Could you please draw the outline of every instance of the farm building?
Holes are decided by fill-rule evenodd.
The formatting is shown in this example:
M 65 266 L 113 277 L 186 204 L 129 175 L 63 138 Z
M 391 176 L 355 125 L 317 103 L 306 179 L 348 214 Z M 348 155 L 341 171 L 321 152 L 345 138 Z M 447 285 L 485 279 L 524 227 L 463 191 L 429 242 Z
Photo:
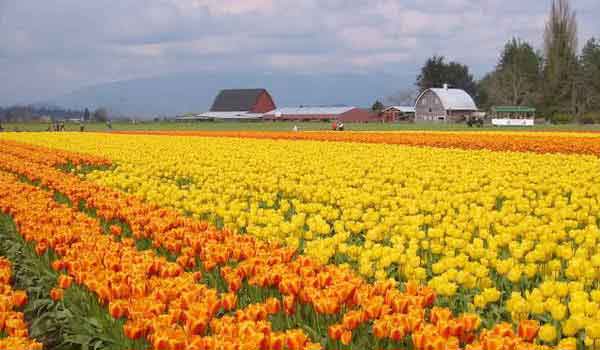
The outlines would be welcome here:
M 244 120 L 259 119 L 265 113 L 274 110 L 276 106 L 270 94 L 264 89 L 227 89 L 219 92 L 214 101 L 210 111 L 197 115 L 196 119 L 208 119 L 213 120 L 217 119 L 230 120 Z
M 281 121 L 329 121 L 336 120 L 344 122 L 372 122 L 381 121 L 381 118 L 375 113 L 370 110 L 354 107 L 304 107 L 290 107 L 282 108 L 266 113 L 262 118 L 266 120 Z
M 415 114 L 415 106 L 390 106 L 382 111 L 382 115 L 383 121 L 387 122 L 406 121 L 410 121 L 414 120 Z
M 415 121 L 432 121 L 459 122 L 463 121 L 479 110 L 472 98 L 466 91 L 459 89 L 451 89 L 445 84 L 443 88 L 434 88 L 428 89 L 421 93 L 416 101 L 415 110 Z

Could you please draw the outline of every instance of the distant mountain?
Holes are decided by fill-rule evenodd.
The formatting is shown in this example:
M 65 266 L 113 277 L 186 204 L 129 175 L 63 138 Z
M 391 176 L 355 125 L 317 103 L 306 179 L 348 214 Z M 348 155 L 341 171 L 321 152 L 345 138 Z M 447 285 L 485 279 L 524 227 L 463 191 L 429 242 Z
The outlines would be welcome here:
M 43 103 L 76 109 L 93 108 L 100 106 L 107 107 L 115 114 L 149 117 L 166 115 L 170 116 L 188 112 L 200 112 L 208 110 L 219 90 L 227 88 L 266 88 L 272 95 L 277 106 L 320 105 L 345 105 L 370 106 L 377 98 L 381 99 L 413 84 L 415 73 L 409 73 L 403 76 L 399 75 L 375 74 L 370 75 L 354 74 L 295 74 L 273 73 L 181 73 L 172 75 L 116 82 L 92 86 L 80 89 L 66 95 L 58 97 Z

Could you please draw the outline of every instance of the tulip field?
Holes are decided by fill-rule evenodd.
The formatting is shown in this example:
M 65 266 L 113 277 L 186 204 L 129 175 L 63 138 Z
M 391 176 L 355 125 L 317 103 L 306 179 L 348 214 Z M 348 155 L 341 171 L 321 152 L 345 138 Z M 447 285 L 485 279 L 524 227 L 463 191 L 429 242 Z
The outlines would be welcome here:
M 600 133 L 584 132 L 225 132 L 131 132 L 117 133 L 0 133 L 0 350 L 108 349 L 117 350 L 266 350 L 368 349 L 457 350 L 600 349 Z

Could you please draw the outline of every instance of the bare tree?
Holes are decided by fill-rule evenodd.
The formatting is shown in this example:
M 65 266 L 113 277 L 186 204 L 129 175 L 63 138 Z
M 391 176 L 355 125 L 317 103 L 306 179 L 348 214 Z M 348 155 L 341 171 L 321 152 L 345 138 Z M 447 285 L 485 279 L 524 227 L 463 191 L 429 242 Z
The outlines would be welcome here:
M 406 88 L 399 91 L 385 98 L 384 102 L 389 105 L 394 105 L 413 106 L 418 96 L 418 91 L 415 89 Z
M 108 120 L 108 111 L 106 108 L 102 107 L 98 108 L 93 112 L 93 119 L 98 122 L 107 122 Z

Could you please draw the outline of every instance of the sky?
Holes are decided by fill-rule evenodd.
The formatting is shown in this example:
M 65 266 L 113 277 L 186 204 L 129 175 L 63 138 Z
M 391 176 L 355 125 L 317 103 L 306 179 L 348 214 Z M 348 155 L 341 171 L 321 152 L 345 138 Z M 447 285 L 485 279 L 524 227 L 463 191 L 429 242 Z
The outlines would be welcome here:
M 544 24 L 551 0 L 93 0 L 0 0 L 0 105 L 35 102 L 95 84 L 188 72 L 289 72 L 314 75 L 334 73 L 389 74 L 403 74 L 417 72 L 428 56 L 441 55 L 468 65 L 477 77 L 492 69 L 505 42 L 515 36 L 531 42 L 536 48 L 541 48 Z M 571 0 L 578 15 L 580 44 L 592 36 L 600 37 L 600 0 Z

